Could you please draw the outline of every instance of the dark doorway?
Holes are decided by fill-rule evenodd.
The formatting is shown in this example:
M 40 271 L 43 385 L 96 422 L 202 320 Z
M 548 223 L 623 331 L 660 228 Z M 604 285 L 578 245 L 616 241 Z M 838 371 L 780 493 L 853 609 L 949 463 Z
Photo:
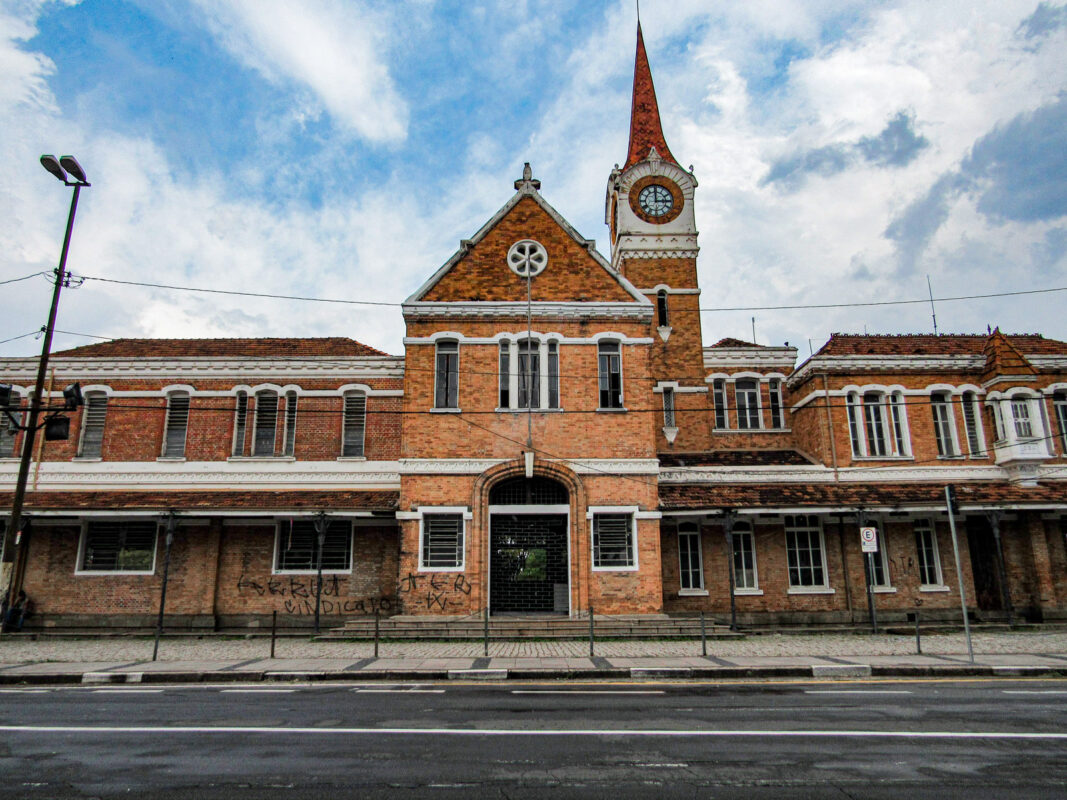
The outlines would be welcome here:
M 517 514 L 492 514 L 490 524 L 490 613 L 569 613 L 567 533 L 567 517 L 563 515 Z
M 998 573 L 996 543 L 989 521 L 985 517 L 967 516 L 966 526 L 976 598 L 975 602 L 979 610 L 998 611 L 1003 609 L 1002 595 Z

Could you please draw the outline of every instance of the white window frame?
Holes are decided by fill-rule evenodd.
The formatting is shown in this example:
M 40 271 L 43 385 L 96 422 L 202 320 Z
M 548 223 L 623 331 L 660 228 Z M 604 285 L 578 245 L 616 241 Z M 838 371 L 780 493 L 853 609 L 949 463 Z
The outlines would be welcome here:
M 997 430 L 997 443 L 1013 444 L 1018 443 L 1043 442 L 1047 452 L 1052 453 L 1050 444 L 1045 437 L 1046 417 L 1042 398 L 1028 391 L 1013 391 L 1012 393 L 987 399 L 987 404 L 992 407 Z M 1030 430 L 1029 436 L 1020 434 L 1020 422 L 1025 422 Z M 1017 415 L 1017 409 L 1026 409 L 1026 418 Z
M 920 591 L 927 592 L 940 592 L 949 591 L 949 587 L 944 584 L 943 574 L 936 527 L 932 520 L 924 518 L 916 520 L 913 525 L 916 546 L 920 583 Z M 923 553 L 924 548 L 920 547 L 919 538 L 924 533 L 929 534 L 932 546 L 933 564 L 937 579 L 937 583 L 927 583 L 922 581 L 924 574 L 923 563 L 924 557 Z
M 318 575 L 318 570 L 314 568 L 308 569 L 283 569 L 279 567 L 280 557 L 280 545 L 284 535 L 283 528 L 289 524 L 291 520 L 283 519 L 276 520 L 272 568 L 272 575 Z M 322 569 L 322 575 L 345 575 L 353 573 L 354 557 L 354 541 L 355 529 L 350 520 L 330 519 L 327 524 L 331 526 L 339 524 L 348 526 L 348 567 L 341 569 Z M 312 522 L 308 519 L 298 519 L 299 522 Z M 317 536 L 317 530 L 312 533 Z
M 419 573 L 426 572 L 462 573 L 466 568 L 466 552 L 469 538 L 468 531 L 468 523 L 473 517 L 472 513 L 464 506 L 442 506 L 440 507 L 419 507 L 415 514 L 419 522 L 418 539 L 418 569 Z M 427 516 L 457 516 L 461 517 L 460 536 L 462 541 L 458 549 L 461 555 L 461 560 L 459 566 L 443 567 L 426 566 L 424 560 L 424 548 L 425 520 Z
M 188 441 L 188 432 L 191 404 L 191 395 L 187 390 L 168 392 L 163 437 L 160 454 L 160 459 L 167 460 L 184 460 Z M 181 448 L 181 452 L 177 455 L 168 453 L 168 442 L 174 420 L 172 416 L 174 399 L 184 399 L 186 404 Z
M 1060 390 L 1053 393 L 1053 407 L 1059 429 L 1059 441 L 1061 449 L 1061 455 L 1067 458 L 1067 392 Z
M 96 518 L 91 520 L 84 519 L 81 524 L 78 548 L 74 575 L 79 576 L 142 576 L 155 574 L 159 547 L 160 529 L 158 517 L 123 517 L 119 519 Z M 135 522 L 149 522 L 155 526 L 155 534 L 153 538 L 152 564 L 150 569 L 144 570 L 87 570 L 83 568 L 84 560 L 88 542 L 88 533 L 90 525 L 98 522 L 117 524 Z
M 770 425 L 770 430 L 787 430 L 788 427 L 785 422 L 785 416 L 784 397 L 782 389 L 783 381 L 779 378 L 772 378 L 768 380 L 768 390 Z M 774 417 L 777 412 L 779 424 L 774 425 Z
M 433 409 L 441 411 L 458 411 L 460 407 L 459 400 L 459 379 L 460 343 L 458 339 L 452 338 L 438 340 L 435 344 L 433 383 L 434 388 L 433 397 Z M 449 380 L 446 376 L 444 389 L 444 398 L 441 397 L 438 375 L 441 370 L 440 365 L 441 357 L 455 355 L 455 404 L 449 404 Z M 452 370 L 446 370 L 446 375 L 452 374 Z
M 713 426 L 713 430 L 720 430 L 724 431 L 729 430 L 729 416 L 727 383 L 725 378 L 715 378 L 712 382 L 712 393 L 714 409 Z M 723 424 L 719 426 L 720 418 Z
M 786 550 L 786 561 L 787 579 L 789 583 L 787 594 L 834 594 L 835 590 L 828 584 L 830 579 L 827 561 L 824 531 L 821 518 L 816 515 L 806 514 L 786 515 L 784 522 L 784 530 Z M 822 571 L 823 583 L 819 585 L 793 585 L 789 554 L 790 550 L 789 544 L 791 531 L 802 531 L 810 535 L 813 531 L 818 533 L 820 565 Z M 790 520 L 804 519 L 804 524 L 796 524 L 790 525 Z M 814 526 L 810 521 L 814 519 Z
M 231 451 L 231 457 L 239 458 L 244 457 L 248 435 L 248 417 L 250 392 L 243 390 L 238 390 L 235 395 L 235 402 L 233 436 Z M 242 410 L 242 400 L 245 402 Z
M 894 586 L 890 567 L 891 561 L 888 555 L 887 535 L 885 526 L 881 521 L 869 520 L 866 525 L 876 528 L 878 549 L 873 555 L 873 560 L 877 568 L 881 570 L 884 582 L 876 583 L 876 574 L 872 570 L 871 579 L 871 588 L 874 593 L 894 593 L 898 590 Z M 869 554 L 864 554 L 865 561 Z
M 849 435 L 853 459 L 886 460 L 903 460 L 912 458 L 910 435 L 905 403 L 901 392 L 869 388 L 849 391 L 846 396 Z M 876 408 L 878 412 L 878 428 L 886 445 L 885 455 L 870 454 L 871 415 L 867 410 Z M 866 402 L 868 396 L 878 397 L 876 404 Z M 899 425 L 899 438 L 896 432 Z
M 625 410 L 625 401 L 622 356 L 622 342 L 616 339 L 604 339 L 597 342 L 597 356 L 598 376 L 597 381 L 598 403 L 598 410 L 605 411 L 618 411 Z M 616 358 L 619 388 L 618 393 L 618 405 L 603 405 L 601 384 L 604 382 L 605 374 L 609 375 L 609 393 L 610 391 L 610 377 L 612 373 L 610 366 L 612 356 Z M 602 359 L 608 357 L 609 369 L 607 373 L 602 369 Z M 607 346 L 614 346 L 615 352 L 602 351 Z
M 590 544 L 590 561 L 592 572 L 634 572 L 639 570 L 638 533 L 637 521 L 639 517 L 639 510 L 637 506 L 592 506 L 587 509 L 587 518 L 589 522 Z M 632 564 L 624 566 L 613 565 L 601 566 L 596 566 L 596 536 L 597 532 L 596 518 L 601 515 L 630 515 L 630 530 L 633 559 Z
M 678 545 L 679 573 L 679 596 L 707 596 L 708 592 L 705 586 L 704 577 L 704 570 L 702 550 L 703 545 L 701 528 L 699 524 L 692 522 L 682 522 L 677 525 L 676 534 Z M 695 570 L 699 585 L 687 587 L 683 585 L 683 576 L 687 574 L 682 558 L 683 554 L 682 538 L 695 538 L 696 566 Z M 691 576 L 694 571 L 692 566 L 688 572 Z
M 750 377 L 745 377 L 734 380 L 734 388 L 737 430 L 744 431 L 762 430 L 764 428 L 761 398 L 761 382 L 758 378 Z M 756 424 L 742 426 L 742 408 L 746 410 L 745 418 L 747 422 L 752 422 Z M 754 388 L 739 389 L 739 384 L 754 384 Z M 754 398 L 755 413 L 753 416 L 750 399 Z M 748 397 L 743 404 L 742 399 L 742 392 Z
M 758 562 L 755 544 L 755 535 L 754 526 L 748 520 L 735 522 L 731 534 L 733 541 L 734 552 L 729 557 L 733 558 L 734 584 L 734 596 L 757 595 L 763 595 L 763 590 L 759 587 Z M 739 544 L 746 538 L 750 541 L 752 562 L 751 567 L 754 585 L 741 587 L 738 582 L 739 573 L 737 569 L 736 556 Z
M 559 370 L 559 340 L 534 333 L 529 337 L 524 335 L 499 339 L 498 370 L 498 412 L 555 411 L 560 411 Z M 520 346 L 527 341 L 532 343 L 537 361 L 536 381 L 538 386 L 536 405 L 531 409 L 521 405 L 519 399 L 521 365 Z M 505 389 L 507 393 L 507 406 L 502 403 Z
M 290 390 L 281 395 L 284 402 L 282 434 L 282 443 L 281 456 L 295 458 L 295 446 L 299 400 L 299 396 L 296 391 Z
M 938 458 L 943 459 L 957 459 L 962 457 L 962 452 L 958 438 L 955 421 L 954 408 L 951 394 L 946 391 L 937 391 L 930 394 L 930 405 L 935 437 L 938 448 Z M 950 451 L 945 451 L 946 445 Z

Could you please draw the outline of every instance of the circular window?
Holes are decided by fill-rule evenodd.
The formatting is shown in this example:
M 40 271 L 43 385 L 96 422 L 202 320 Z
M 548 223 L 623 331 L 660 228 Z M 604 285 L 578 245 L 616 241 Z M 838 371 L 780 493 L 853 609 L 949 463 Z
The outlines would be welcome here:
M 544 247 L 536 241 L 527 239 L 519 241 L 512 245 L 507 254 L 507 263 L 510 269 L 521 277 L 532 277 L 541 273 L 547 267 L 548 257 Z

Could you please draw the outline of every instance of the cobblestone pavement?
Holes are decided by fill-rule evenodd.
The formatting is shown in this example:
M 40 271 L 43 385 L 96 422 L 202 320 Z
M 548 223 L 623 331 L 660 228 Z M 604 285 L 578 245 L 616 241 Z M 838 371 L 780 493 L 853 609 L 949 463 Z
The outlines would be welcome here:
M 913 635 L 769 634 L 734 640 L 708 640 L 708 654 L 728 659 L 734 657 L 908 655 L 916 653 Z M 0 637 L 0 664 L 47 662 L 90 662 L 141 661 L 150 659 L 154 640 L 147 636 L 107 638 L 45 639 L 34 641 L 24 637 Z M 159 661 L 235 661 L 269 657 L 269 638 L 253 638 L 214 636 L 162 639 Z M 1037 632 L 975 633 L 973 643 L 975 654 L 1067 653 L 1067 631 Z M 372 642 L 315 642 L 303 637 L 278 638 L 275 656 L 286 659 L 365 658 L 374 655 Z M 606 657 L 682 657 L 700 655 L 700 640 L 615 641 L 596 642 L 595 655 Z M 483 656 L 482 642 L 385 642 L 380 644 L 379 657 L 392 659 L 474 658 Z M 588 658 L 588 641 L 515 641 L 490 643 L 491 658 Z M 966 639 L 962 633 L 922 636 L 923 653 L 945 655 L 966 653 Z

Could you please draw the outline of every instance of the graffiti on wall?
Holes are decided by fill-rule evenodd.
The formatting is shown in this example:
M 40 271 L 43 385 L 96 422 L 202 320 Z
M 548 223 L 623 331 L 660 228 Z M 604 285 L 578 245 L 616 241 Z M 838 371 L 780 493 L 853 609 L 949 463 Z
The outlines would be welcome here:
M 446 610 L 447 606 L 465 606 L 464 598 L 470 595 L 472 586 L 463 574 L 458 574 L 453 578 L 447 573 L 414 574 L 409 572 L 406 577 L 402 578 L 398 587 L 398 595 L 411 595 L 416 604 L 422 609 L 424 603 L 426 611 Z
M 272 576 L 261 581 L 242 574 L 237 581 L 238 594 L 250 593 L 257 596 L 276 598 L 282 607 L 277 610 L 296 615 L 313 615 L 315 611 L 317 588 L 317 576 Z M 395 608 L 395 599 L 386 596 L 359 598 L 341 598 L 341 583 L 338 575 L 323 576 L 320 614 L 359 615 L 387 614 Z

